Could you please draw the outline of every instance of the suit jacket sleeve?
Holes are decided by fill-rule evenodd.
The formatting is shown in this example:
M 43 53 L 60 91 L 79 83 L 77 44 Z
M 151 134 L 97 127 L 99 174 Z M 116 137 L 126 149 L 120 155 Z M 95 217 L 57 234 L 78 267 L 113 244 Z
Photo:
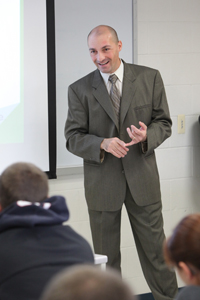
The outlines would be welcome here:
M 166 96 L 164 85 L 160 74 L 158 70 L 155 76 L 155 78 L 153 91 L 152 111 L 152 115 L 150 124 L 148 125 L 147 132 L 147 152 L 145 152 L 145 156 L 152 154 L 154 150 L 155 149 L 162 143 L 171 135 L 171 131 L 172 121 L 170 117 L 169 109 Z
M 86 102 L 81 98 L 80 93 L 77 93 L 76 89 L 79 85 L 74 84 L 69 86 L 68 93 L 68 115 L 65 127 L 66 146 L 69 151 L 78 156 L 84 158 L 82 159 L 88 160 L 95 161 L 100 163 L 100 145 L 104 138 L 96 135 L 89 132 L 89 119 L 88 104 L 86 100 Z

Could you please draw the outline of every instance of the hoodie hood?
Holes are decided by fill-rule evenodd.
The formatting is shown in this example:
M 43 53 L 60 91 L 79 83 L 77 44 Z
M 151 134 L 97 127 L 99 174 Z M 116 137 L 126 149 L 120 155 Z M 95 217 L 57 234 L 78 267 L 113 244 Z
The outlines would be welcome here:
M 20 200 L 12 204 L 0 213 L 0 232 L 10 228 L 21 227 L 25 227 L 44 226 L 58 225 L 61 224 L 69 219 L 69 211 L 67 207 L 65 198 L 61 196 L 54 196 L 46 199 L 45 201 L 41 202 L 32 203 L 27 201 Z

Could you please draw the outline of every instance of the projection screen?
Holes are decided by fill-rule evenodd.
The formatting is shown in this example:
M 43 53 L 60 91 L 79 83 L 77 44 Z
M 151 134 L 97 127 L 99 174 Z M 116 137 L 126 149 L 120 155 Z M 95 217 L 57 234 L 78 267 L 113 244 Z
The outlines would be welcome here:
M 54 2 L 50 0 L 0 0 L 0 34 L 1 38 L 0 57 L 0 66 L 1 66 L 0 79 L 0 173 L 9 165 L 15 162 L 21 161 L 32 162 L 49 174 L 49 178 L 55 178 L 56 160 L 56 138 L 55 73 L 55 46 L 54 13 Z

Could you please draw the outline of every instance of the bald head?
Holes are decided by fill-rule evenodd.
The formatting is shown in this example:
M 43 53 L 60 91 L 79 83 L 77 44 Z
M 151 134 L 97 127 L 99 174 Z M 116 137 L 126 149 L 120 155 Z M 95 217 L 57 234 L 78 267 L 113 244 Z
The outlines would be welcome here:
M 98 36 L 108 33 L 112 36 L 113 43 L 114 42 L 117 44 L 119 40 L 118 37 L 117 33 L 112 27 L 105 25 L 100 25 L 92 29 L 88 35 L 87 41 L 91 35 L 95 35 Z

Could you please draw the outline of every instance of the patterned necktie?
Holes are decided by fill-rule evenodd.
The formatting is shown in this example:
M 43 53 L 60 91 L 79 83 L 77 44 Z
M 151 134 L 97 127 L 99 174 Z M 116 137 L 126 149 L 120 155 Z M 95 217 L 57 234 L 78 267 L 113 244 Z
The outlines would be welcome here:
M 118 118 L 119 121 L 119 116 L 120 100 L 120 93 L 115 83 L 116 83 L 116 82 L 118 78 L 115 74 L 111 74 L 113 75 L 110 75 L 108 80 L 112 83 L 111 89 L 110 91 L 110 95 L 115 111 Z

